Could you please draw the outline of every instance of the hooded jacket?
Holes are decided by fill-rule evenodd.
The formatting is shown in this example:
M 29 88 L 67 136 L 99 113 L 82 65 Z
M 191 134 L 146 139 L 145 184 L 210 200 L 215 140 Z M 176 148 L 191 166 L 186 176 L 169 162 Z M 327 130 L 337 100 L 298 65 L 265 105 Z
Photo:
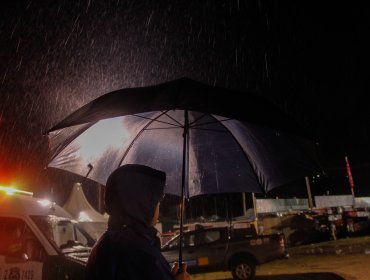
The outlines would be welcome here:
M 86 271 L 86 280 L 98 279 L 151 280 L 173 280 L 170 266 L 160 252 L 160 243 L 157 235 L 157 231 L 152 225 L 152 220 L 154 216 L 156 206 L 162 197 L 166 178 L 165 173 L 146 166 L 130 164 L 121 166 L 110 175 L 107 181 L 105 195 L 105 202 L 106 210 L 109 215 L 108 228 L 98 241 L 94 246 L 88 260 Z

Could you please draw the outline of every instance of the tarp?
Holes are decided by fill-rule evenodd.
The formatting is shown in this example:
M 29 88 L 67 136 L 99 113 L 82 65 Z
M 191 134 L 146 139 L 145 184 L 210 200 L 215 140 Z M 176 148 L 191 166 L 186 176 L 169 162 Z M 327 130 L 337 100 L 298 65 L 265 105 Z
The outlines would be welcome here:
M 68 199 L 62 207 L 71 214 L 75 220 L 77 220 L 80 224 L 94 239 L 98 239 L 102 233 L 106 230 L 107 227 L 108 215 L 104 214 L 104 215 L 95 210 L 92 206 L 88 201 L 83 191 L 83 189 L 80 183 L 74 183 L 73 187 Z
M 317 208 L 335 207 L 344 206 L 352 206 L 353 204 L 353 197 L 350 195 L 332 195 L 328 196 L 316 196 L 314 197 L 315 201 L 315 204 Z
M 309 208 L 307 199 L 293 198 L 290 199 L 256 199 L 256 203 L 257 213 L 267 213 L 286 212 L 300 210 L 302 211 L 310 209 Z

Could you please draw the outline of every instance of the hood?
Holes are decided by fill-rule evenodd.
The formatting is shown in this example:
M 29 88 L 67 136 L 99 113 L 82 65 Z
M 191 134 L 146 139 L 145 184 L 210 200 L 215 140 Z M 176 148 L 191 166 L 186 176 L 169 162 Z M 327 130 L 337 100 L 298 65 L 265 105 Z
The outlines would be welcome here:
M 144 165 L 128 164 L 120 167 L 113 172 L 109 177 L 106 184 L 105 201 L 106 211 L 110 216 L 110 222 L 114 221 L 115 224 L 119 224 L 136 227 L 151 227 L 156 206 L 162 197 L 164 188 L 166 181 L 166 174 L 163 172 Z

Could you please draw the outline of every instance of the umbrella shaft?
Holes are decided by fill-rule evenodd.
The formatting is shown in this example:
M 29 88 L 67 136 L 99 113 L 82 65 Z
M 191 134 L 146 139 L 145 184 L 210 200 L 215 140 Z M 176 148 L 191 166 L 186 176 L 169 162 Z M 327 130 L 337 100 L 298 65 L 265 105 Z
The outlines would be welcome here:
M 186 181 L 186 176 L 188 168 L 188 132 L 189 126 L 188 115 L 188 111 L 184 109 L 184 122 L 183 143 L 183 151 L 182 172 L 182 181 L 181 192 L 180 213 L 180 234 L 179 239 L 180 237 L 179 248 L 179 262 L 180 268 L 181 270 L 182 258 L 183 235 L 183 225 L 185 210 L 185 186 L 188 181 L 187 179 Z

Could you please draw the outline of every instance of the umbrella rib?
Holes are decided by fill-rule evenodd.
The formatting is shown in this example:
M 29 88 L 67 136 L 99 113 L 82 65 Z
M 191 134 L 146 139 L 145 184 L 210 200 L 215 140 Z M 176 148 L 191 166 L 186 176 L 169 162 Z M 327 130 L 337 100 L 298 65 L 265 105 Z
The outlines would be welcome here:
M 212 114 L 204 113 L 202 115 L 191 122 L 189 123 L 189 127 L 195 127 L 191 125 L 195 124 L 195 126 L 199 126 L 206 125 L 214 123 L 217 123 L 230 120 L 233 118 L 228 118 L 221 120 L 217 120 L 212 122 L 212 121 L 202 123 L 198 124 L 195 123 L 197 122 L 203 118 L 208 115 L 210 115 Z
M 225 132 L 229 131 L 225 128 L 225 130 L 212 129 L 206 128 L 202 128 L 202 126 L 206 126 L 206 125 L 224 122 L 230 120 L 232 120 L 232 118 L 227 118 L 222 120 L 218 120 L 215 118 L 210 114 L 205 113 L 191 122 L 189 124 L 189 128 L 194 129 L 202 130 L 206 131 L 221 132 Z M 200 120 L 206 116 L 211 116 L 212 119 L 214 119 L 214 121 L 209 121 L 202 123 L 196 123 Z
M 207 115 L 209 115 L 207 113 L 203 113 L 202 115 L 191 122 L 189 123 L 189 127 L 193 125 L 192 124 L 196 123 L 198 121 L 203 118 Z
M 126 150 L 119 163 L 117 168 L 121 165 L 124 160 L 131 149 L 135 142 L 147 128 L 150 125 L 160 117 L 167 113 L 167 111 L 163 111 L 154 118 L 144 118 L 150 120 L 137 134 L 131 142 Z
M 216 121 L 218 122 L 207 122 L 199 124 L 197 125 L 199 126 L 206 125 L 214 123 L 219 123 L 231 120 L 233 120 L 233 118 L 226 118 L 228 119 L 218 120 Z
M 258 182 L 262 185 L 260 182 L 259 178 L 256 171 L 253 166 L 248 156 L 248 155 L 242 147 L 239 142 L 230 130 L 229 131 L 225 125 L 224 125 L 222 121 L 219 121 L 220 124 L 229 132 L 231 136 L 240 148 L 246 159 L 249 163 L 252 168 L 252 169 L 254 172 L 253 173 L 255 176 Z M 210 113 L 210 117 L 215 119 L 217 122 L 217 119 L 211 114 Z M 263 188 L 265 192 L 267 191 Z
M 143 130 L 160 130 L 165 129 L 163 130 L 174 129 L 178 129 L 183 127 L 179 127 L 175 126 L 176 127 L 168 127 L 154 128 L 147 128 Z
M 213 129 L 207 128 L 191 127 L 191 129 L 206 131 L 209 131 L 223 133 L 228 133 L 228 131 L 226 130 Z
M 154 119 L 138 115 L 134 114 L 133 115 L 133 116 L 138 117 L 144 119 L 155 121 L 161 123 L 170 125 L 177 128 L 175 124 L 159 120 L 157 118 L 161 116 L 165 115 L 172 119 L 173 120 L 177 123 L 178 123 L 179 127 L 182 127 L 183 125 L 177 121 L 167 114 L 168 110 L 164 111 L 162 111 L 162 114 L 161 114 L 157 117 Z
M 166 113 L 170 110 L 167 110 L 165 113 L 166 116 L 171 119 L 179 125 L 179 127 L 183 127 L 185 126 L 171 116 Z
M 232 118 L 228 118 L 221 120 L 210 121 L 202 123 L 197 123 L 199 124 L 195 123 L 204 117 L 204 116 L 209 115 L 211 116 L 211 114 L 203 114 L 202 116 L 196 119 L 189 124 L 189 127 L 195 128 L 198 127 L 211 124 L 215 123 L 219 123 L 227 121 L 232 120 Z M 193 125 L 194 124 L 196 125 Z

